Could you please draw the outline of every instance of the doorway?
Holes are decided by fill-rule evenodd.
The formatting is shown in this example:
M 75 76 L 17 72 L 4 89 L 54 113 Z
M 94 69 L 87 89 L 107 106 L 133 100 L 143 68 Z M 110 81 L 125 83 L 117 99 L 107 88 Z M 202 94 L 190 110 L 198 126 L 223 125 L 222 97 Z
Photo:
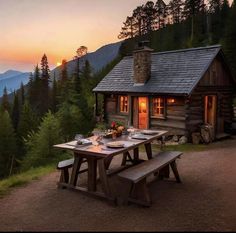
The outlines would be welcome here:
M 204 123 L 206 124 L 210 124 L 213 128 L 213 133 L 215 136 L 216 128 L 216 122 L 217 116 L 216 118 L 217 108 L 217 96 L 215 95 L 206 95 L 204 101 Z
M 149 116 L 148 111 L 149 113 L 148 102 L 148 98 L 146 97 L 134 97 L 133 102 L 133 125 L 135 128 L 144 129 L 148 129 Z

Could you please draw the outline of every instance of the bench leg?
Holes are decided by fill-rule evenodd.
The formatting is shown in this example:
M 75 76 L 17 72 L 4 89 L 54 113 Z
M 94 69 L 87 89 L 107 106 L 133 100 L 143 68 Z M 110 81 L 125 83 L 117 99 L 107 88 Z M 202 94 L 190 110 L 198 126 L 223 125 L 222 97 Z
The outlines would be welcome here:
M 169 165 L 166 166 L 160 170 L 159 175 L 159 177 L 161 180 L 165 178 L 169 178 L 170 176 L 170 172 Z
M 64 186 L 59 183 L 68 183 L 69 181 L 69 173 L 68 168 L 65 168 L 61 170 L 61 172 L 60 179 L 58 184 L 58 188 L 66 188 Z
M 130 194 L 130 198 L 129 196 L 128 201 L 148 207 L 151 205 L 151 199 L 149 191 L 147 185 L 146 178 L 136 183 L 138 184 L 133 184 L 132 187 Z
M 170 165 L 175 176 L 177 182 L 180 183 L 181 183 L 181 181 L 177 168 L 176 161 L 173 161 Z

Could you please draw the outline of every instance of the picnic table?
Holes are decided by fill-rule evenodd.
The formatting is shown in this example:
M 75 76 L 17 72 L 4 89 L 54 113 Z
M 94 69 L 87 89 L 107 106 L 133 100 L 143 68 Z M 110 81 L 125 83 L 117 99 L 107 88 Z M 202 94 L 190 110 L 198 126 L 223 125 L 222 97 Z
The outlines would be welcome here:
M 134 165 L 140 163 L 139 152 L 139 147 L 143 145 L 145 146 L 146 154 L 148 160 L 152 159 L 152 152 L 151 143 L 155 140 L 161 139 L 168 132 L 158 130 L 153 134 L 149 134 L 142 138 L 136 139 L 131 138 L 129 135 L 123 135 L 115 139 L 103 139 L 102 144 L 96 145 L 77 146 L 75 141 L 68 142 L 62 144 L 54 145 L 55 148 L 72 151 L 74 155 L 74 162 L 72 166 L 72 171 L 68 183 L 64 182 L 60 182 L 59 185 L 70 189 L 74 189 L 85 193 L 104 198 L 114 201 L 116 199 L 112 195 L 111 189 L 108 181 L 109 169 L 110 164 L 114 156 L 123 155 L 123 159 L 121 167 L 122 170 L 126 165 L 126 159 L 129 157 Z M 77 185 L 78 174 L 79 174 L 81 170 L 81 165 L 85 160 L 88 165 L 87 187 L 84 187 Z M 119 148 L 108 148 L 106 144 L 113 141 L 117 141 L 121 142 L 125 145 Z M 98 175 L 102 187 L 102 191 L 97 191 L 97 179 Z M 133 158 L 131 159 L 129 152 L 133 150 Z M 90 140 L 94 140 L 91 136 Z

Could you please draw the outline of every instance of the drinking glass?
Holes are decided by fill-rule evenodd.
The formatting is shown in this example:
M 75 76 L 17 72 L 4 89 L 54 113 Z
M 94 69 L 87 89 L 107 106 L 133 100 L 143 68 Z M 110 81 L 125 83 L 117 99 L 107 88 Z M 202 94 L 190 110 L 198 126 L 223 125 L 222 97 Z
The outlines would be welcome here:
M 85 137 L 81 134 L 76 134 L 74 139 L 77 141 L 79 141 Z
M 93 134 L 94 135 L 93 139 L 92 144 L 98 146 L 101 142 L 103 138 L 103 133 L 100 131 L 94 131 Z

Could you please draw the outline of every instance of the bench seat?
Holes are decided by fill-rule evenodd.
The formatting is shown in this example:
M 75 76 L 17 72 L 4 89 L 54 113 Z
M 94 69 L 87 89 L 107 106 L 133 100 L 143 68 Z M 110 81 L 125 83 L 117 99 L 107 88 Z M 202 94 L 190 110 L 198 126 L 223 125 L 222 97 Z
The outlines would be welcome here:
M 63 169 L 72 167 L 72 166 L 74 162 L 74 158 L 66 160 L 63 161 L 60 161 L 57 166 L 58 171 L 59 170 L 63 170 Z
M 128 198 L 131 201 L 130 197 L 134 194 L 134 189 L 138 187 L 139 185 L 139 189 L 141 186 L 141 189 L 145 198 L 145 201 L 140 204 L 143 204 L 149 206 L 151 202 L 150 196 L 148 191 L 147 188 L 147 184 L 146 179 L 149 175 L 158 173 L 162 170 L 170 167 L 168 166 L 170 165 L 172 169 L 176 179 L 179 183 L 181 182 L 176 165 L 175 160 L 181 156 L 183 152 L 175 151 L 164 151 L 166 152 L 161 152 L 156 155 L 154 155 L 152 159 L 143 162 L 119 173 L 118 177 L 124 180 L 131 182 L 132 184 L 129 191 Z
M 71 168 L 73 166 L 74 162 L 74 158 L 66 160 L 63 161 L 60 161 L 57 166 L 57 169 L 62 171 L 61 172 L 60 179 L 58 187 L 60 187 L 60 183 L 68 183 L 69 181 L 69 168 Z

